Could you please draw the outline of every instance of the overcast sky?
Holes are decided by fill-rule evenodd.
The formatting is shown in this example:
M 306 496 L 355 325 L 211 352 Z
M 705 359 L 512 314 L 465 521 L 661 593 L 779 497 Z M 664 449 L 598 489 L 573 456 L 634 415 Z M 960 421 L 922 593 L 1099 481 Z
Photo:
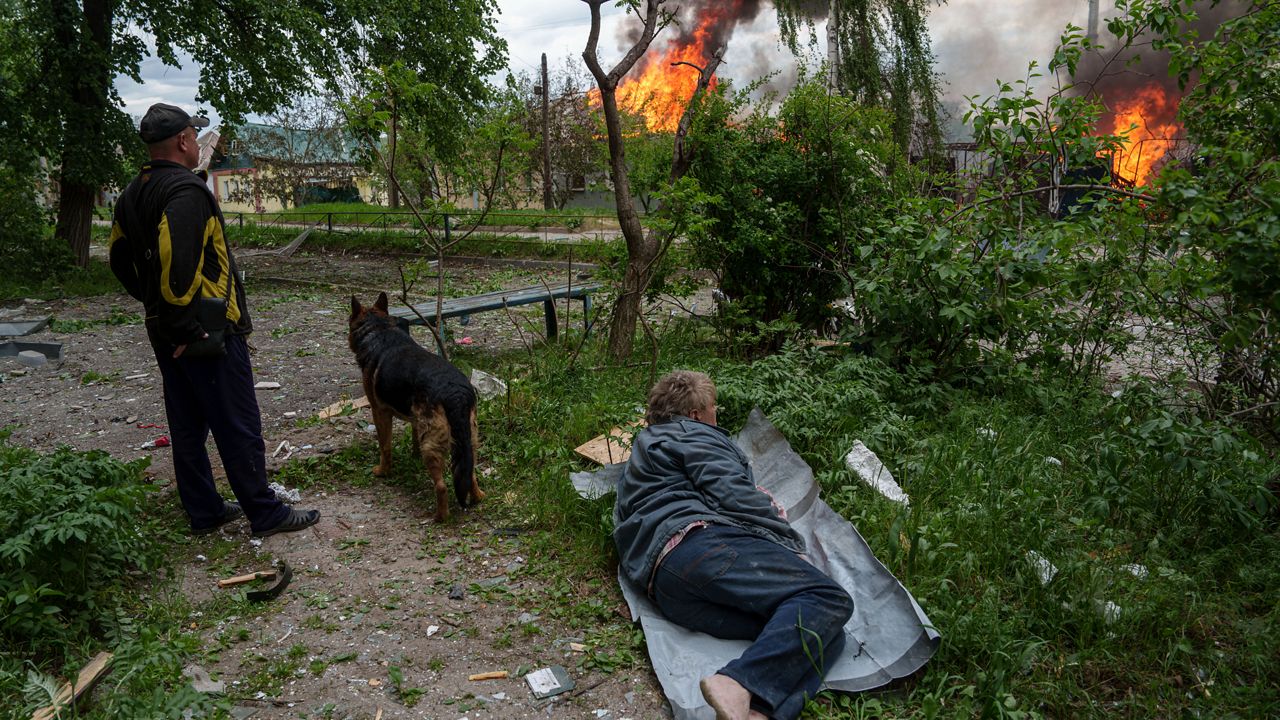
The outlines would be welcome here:
M 995 79 L 1014 80 L 1022 78 L 1030 59 L 1044 64 L 1066 24 L 1085 25 L 1087 14 L 1087 0 L 1016 0 L 1008 3 L 985 0 L 953 0 L 935 9 L 928 20 L 938 69 L 945 81 L 945 95 L 958 107 L 963 96 L 976 94 L 987 95 L 995 89 Z M 513 73 L 535 73 L 544 51 L 552 68 L 563 65 L 565 57 L 580 58 L 589 28 L 588 9 L 580 0 L 550 0 L 542 3 L 525 0 L 501 0 L 498 30 L 509 44 L 509 66 Z M 774 12 L 767 7 L 750 23 L 738 26 L 728 46 L 721 74 L 739 81 L 750 80 L 771 69 L 781 71 L 782 82 L 793 76 L 796 63 L 788 51 L 780 47 Z M 205 110 L 218 125 L 217 112 L 207 105 L 199 106 L 195 101 L 198 66 L 189 60 L 182 68 L 168 67 L 152 56 L 141 66 L 142 85 L 122 76 L 116 82 L 128 112 L 139 117 L 151 103 L 162 101 L 178 104 L 190 111 Z M 603 61 L 609 63 L 619 56 L 619 33 L 623 22 L 636 20 L 608 3 L 602 10 L 605 23 L 600 46 Z

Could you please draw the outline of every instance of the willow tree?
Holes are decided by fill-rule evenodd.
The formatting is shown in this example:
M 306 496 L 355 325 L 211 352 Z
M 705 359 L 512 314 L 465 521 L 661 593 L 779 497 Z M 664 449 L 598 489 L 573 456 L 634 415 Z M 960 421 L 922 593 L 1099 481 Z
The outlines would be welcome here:
M 938 88 L 926 21 L 931 0 L 775 0 L 782 35 L 794 53 L 798 49 L 806 30 L 809 38 L 814 38 L 815 23 L 825 17 L 828 24 L 828 42 L 833 49 L 832 82 L 834 90 L 861 103 L 881 107 L 891 112 L 893 139 L 904 153 L 914 150 L 928 155 L 940 145 Z

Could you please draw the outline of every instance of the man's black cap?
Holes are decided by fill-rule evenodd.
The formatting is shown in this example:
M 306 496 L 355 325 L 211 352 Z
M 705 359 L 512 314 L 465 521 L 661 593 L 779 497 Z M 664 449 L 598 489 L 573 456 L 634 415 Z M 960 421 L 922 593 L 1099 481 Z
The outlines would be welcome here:
M 187 127 L 203 128 L 209 126 L 209 121 L 207 117 L 191 116 L 179 107 L 163 103 L 158 103 L 151 106 L 141 121 L 139 133 L 143 141 L 149 144 L 165 140 L 181 132 Z

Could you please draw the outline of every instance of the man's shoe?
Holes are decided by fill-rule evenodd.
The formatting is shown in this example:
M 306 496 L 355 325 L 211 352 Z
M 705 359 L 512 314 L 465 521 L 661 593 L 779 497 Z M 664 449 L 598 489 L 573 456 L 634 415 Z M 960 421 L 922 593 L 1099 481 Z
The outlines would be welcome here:
M 295 532 L 311 526 L 317 523 L 321 513 L 317 510 L 302 511 L 295 508 L 290 508 L 289 513 L 281 523 L 272 528 L 253 532 L 253 537 L 262 538 L 284 532 Z
M 202 536 L 210 534 L 216 531 L 224 525 L 236 521 L 244 516 L 244 512 L 240 505 L 236 502 L 226 501 L 224 505 L 223 515 L 217 523 L 209 527 L 197 529 L 192 529 L 191 534 L 194 536 Z

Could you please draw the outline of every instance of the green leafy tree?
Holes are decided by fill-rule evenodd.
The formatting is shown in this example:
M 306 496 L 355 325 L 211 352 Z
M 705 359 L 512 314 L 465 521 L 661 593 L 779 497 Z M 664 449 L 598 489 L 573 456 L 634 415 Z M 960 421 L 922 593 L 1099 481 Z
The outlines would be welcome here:
M 690 238 L 700 264 L 715 271 L 727 300 L 720 303 L 720 316 L 726 329 L 747 346 L 757 349 L 775 348 L 799 330 L 819 328 L 830 314 L 830 303 L 847 292 L 842 269 L 846 257 L 855 252 L 864 233 L 882 217 L 894 217 L 893 208 L 911 189 L 888 131 L 889 117 L 883 110 L 858 104 L 845 97 L 829 94 L 820 81 L 802 81 L 774 111 L 766 101 L 745 113 L 749 90 L 730 96 L 718 93 L 692 131 L 697 143 L 690 174 L 713 200 L 697 209 L 710 220 L 704 232 Z
M 60 192 L 56 236 L 70 245 L 81 265 L 87 263 L 90 219 L 95 194 L 103 185 L 122 184 L 142 150 L 131 119 L 123 112 L 113 79 L 122 73 L 138 81 L 141 62 L 152 53 L 171 67 L 179 65 L 179 52 L 186 52 L 202 66 L 197 97 L 215 107 L 228 122 L 237 123 L 248 113 L 267 113 L 312 90 L 317 81 L 335 90 L 347 67 L 397 56 L 441 89 L 422 100 L 433 104 L 438 118 L 468 107 L 484 94 L 484 78 L 502 63 L 505 46 L 493 26 L 494 0 L 417 0 L 408 3 L 370 4 L 353 0 L 219 2 L 197 6 L 139 0 L 50 0 L 4 0 L 0 24 L 7 37 L 0 42 L 23 53 L 32 69 L 6 74 L 5 97 L 17 99 L 13 107 L 0 111 L 8 131 L 22 121 L 24 143 L 0 146 L 5 163 L 23 164 L 44 156 L 56 168 Z M 453 123 L 447 122 L 441 134 L 448 140 Z
M 940 143 L 938 90 L 926 21 L 930 3 L 925 0 L 834 0 L 816 3 L 811 0 L 774 0 L 784 39 L 794 51 L 798 49 L 803 28 L 808 28 L 812 44 L 814 21 L 825 16 L 828 23 L 828 42 L 837 47 L 833 85 L 836 90 L 860 102 L 886 108 L 891 114 L 892 137 L 902 151 L 916 150 L 929 153 L 937 150 Z

